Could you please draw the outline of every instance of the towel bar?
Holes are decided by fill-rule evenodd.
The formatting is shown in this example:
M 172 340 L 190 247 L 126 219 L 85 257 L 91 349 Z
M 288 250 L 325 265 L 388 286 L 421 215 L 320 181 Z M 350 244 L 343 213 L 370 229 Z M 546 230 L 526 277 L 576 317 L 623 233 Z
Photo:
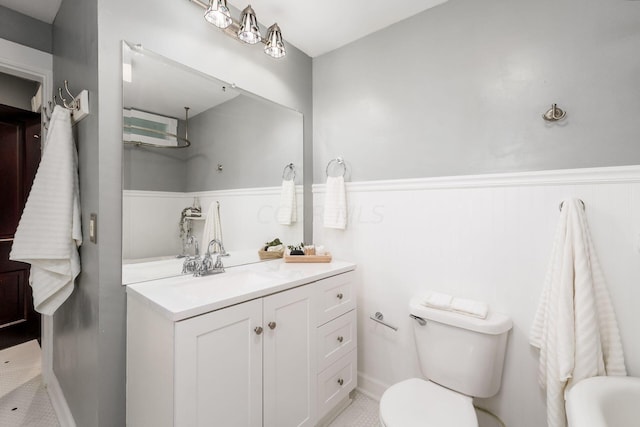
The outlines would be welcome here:
M 370 319 L 387 327 L 395 331 L 399 330 L 398 329 L 398 328 L 387 323 L 383 321 L 384 317 L 382 313 L 380 312 L 376 312 L 374 316 L 370 316 Z

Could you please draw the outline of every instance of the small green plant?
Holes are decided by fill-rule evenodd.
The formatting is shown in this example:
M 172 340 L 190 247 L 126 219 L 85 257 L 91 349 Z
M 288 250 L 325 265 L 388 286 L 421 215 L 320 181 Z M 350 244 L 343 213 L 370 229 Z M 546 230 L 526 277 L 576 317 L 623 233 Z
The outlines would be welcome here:
M 267 251 L 269 247 L 283 245 L 279 238 L 275 238 L 273 241 L 265 243 L 264 250 Z
M 290 251 L 290 255 L 304 255 L 304 243 L 302 243 L 298 246 L 289 245 L 288 248 Z

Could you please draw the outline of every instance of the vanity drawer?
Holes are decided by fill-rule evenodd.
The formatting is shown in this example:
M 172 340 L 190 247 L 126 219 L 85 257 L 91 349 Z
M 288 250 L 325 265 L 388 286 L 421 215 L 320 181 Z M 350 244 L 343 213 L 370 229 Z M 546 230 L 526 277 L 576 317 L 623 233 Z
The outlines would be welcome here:
M 348 353 L 356 348 L 357 344 L 357 312 L 355 309 L 323 325 L 317 329 L 318 365 L 318 372 L 322 371 Z
M 356 307 L 355 280 L 355 272 L 348 272 L 346 273 L 337 275 L 317 282 L 316 287 L 319 293 L 318 304 L 319 304 L 318 321 L 318 325 L 322 325 L 343 314 L 355 308 Z
M 319 374 L 318 379 L 318 419 L 321 419 L 329 411 L 341 400 L 346 397 L 357 385 L 357 351 L 353 350 L 335 363 Z

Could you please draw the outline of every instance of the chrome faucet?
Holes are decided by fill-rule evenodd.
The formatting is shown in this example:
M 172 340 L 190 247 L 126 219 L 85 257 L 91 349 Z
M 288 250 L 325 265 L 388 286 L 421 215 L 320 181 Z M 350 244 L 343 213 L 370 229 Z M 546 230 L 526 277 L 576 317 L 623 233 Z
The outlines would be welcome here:
M 217 239 L 214 239 L 209 242 L 205 256 L 195 269 L 194 274 L 195 277 L 199 277 L 210 274 L 217 274 L 225 272 L 225 270 L 221 258 L 226 253 L 221 241 Z M 218 245 L 219 250 L 215 250 L 212 254 L 211 249 L 216 245 Z M 216 259 L 214 263 L 211 255 L 216 255 Z

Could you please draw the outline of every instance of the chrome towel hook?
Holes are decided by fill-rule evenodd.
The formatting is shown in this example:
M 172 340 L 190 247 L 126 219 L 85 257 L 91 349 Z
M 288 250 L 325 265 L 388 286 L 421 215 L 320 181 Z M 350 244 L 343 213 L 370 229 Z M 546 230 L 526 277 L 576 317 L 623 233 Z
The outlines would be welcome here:
M 69 96 L 71 100 L 68 102 L 66 98 L 62 96 L 62 88 L 58 87 L 58 95 L 60 98 L 65 108 L 71 110 L 76 110 L 79 108 L 77 104 L 76 97 L 70 92 L 68 84 L 68 80 L 64 80 L 64 87 L 66 92 Z
M 557 104 L 554 103 L 550 109 L 546 112 L 542 116 L 544 120 L 552 122 L 555 122 L 561 120 L 565 118 L 567 113 L 563 110 L 557 107 Z
M 286 180 L 287 171 L 290 171 L 289 175 L 290 177 L 289 181 L 290 180 L 295 180 L 296 176 L 296 171 L 295 166 L 293 163 L 289 163 L 284 167 L 282 175 L 283 180 Z
M 578 200 L 581 204 L 584 212 L 585 210 L 586 212 L 586 207 L 584 201 L 582 199 L 578 199 Z M 564 204 L 564 201 L 561 201 L 559 205 L 559 210 L 562 211 L 562 208 Z

